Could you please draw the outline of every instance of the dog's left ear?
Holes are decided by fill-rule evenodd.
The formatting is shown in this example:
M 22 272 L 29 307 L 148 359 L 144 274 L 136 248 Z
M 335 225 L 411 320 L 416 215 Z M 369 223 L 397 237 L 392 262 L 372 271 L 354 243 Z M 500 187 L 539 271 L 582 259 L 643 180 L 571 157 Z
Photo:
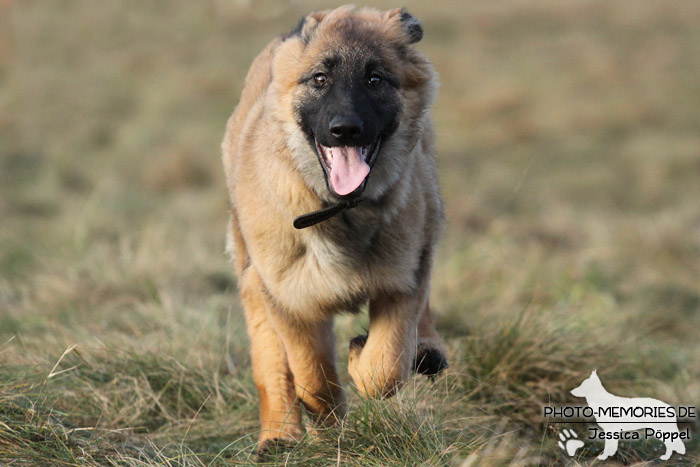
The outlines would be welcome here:
M 405 35 L 406 43 L 411 44 L 419 42 L 423 36 L 423 29 L 419 20 L 416 18 L 404 8 L 397 8 L 388 12 L 388 18 L 390 22 L 397 22 L 401 28 Z

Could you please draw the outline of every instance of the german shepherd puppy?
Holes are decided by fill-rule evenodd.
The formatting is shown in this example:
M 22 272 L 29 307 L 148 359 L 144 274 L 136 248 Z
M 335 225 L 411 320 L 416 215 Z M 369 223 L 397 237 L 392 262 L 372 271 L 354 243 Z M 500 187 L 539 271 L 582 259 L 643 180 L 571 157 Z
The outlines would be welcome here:
M 251 345 L 253 376 L 259 392 L 261 429 L 258 446 L 261 452 L 277 441 L 296 441 L 302 434 L 301 403 L 316 423 L 331 423 L 343 417 L 348 407 L 335 369 L 334 314 L 355 311 L 369 301 L 370 326 L 368 335 L 351 339 L 348 370 L 361 394 L 374 398 L 392 396 L 412 372 L 434 375 L 447 366 L 443 346 L 435 330 L 428 305 L 429 281 L 435 245 L 443 222 L 442 204 L 436 175 L 432 122 L 428 111 L 436 93 L 436 74 L 428 60 L 411 46 L 424 35 L 419 21 L 403 9 L 385 10 L 342 8 L 309 14 L 293 32 L 272 41 L 252 63 L 238 107 L 229 119 L 223 144 L 223 162 L 232 207 L 228 249 L 232 252 Z

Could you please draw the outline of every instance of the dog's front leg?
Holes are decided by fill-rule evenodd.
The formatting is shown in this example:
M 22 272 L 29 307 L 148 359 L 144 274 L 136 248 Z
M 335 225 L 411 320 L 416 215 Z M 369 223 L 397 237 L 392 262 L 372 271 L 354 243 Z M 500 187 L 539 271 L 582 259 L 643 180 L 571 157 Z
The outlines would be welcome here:
M 367 338 L 356 338 L 351 341 L 348 365 L 349 372 L 357 387 L 366 397 L 377 398 L 392 396 L 409 376 L 413 368 L 417 344 L 417 327 L 420 314 L 425 308 L 427 296 L 427 287 L 422 287 L 413 294 L 381 294 L 370 302 L 370 328 Z
M 335 342 L 332 318 L 327 317 L 315 322 L 307 322 L 296 318 L 288 312 L 272 307 L 270 312 L 276 331 L 282 338 L 294 380 L 294 386 L 297 396 L 311 414 L 315 424 L 325 424 L 334 423 L 343 418 L 348 409 L 344 393 L 340 384 L 335 365 Z
M 240 274 L 239 284 L 251 345 L 251 353 L 253 376 L 260 398 L 260 413 L 261 429 L 258 442 L 259 455 L 277 442 L 294 441 L 300 439 L 302 433 L 301 418 L 301 409 L 296 399 L 293 383 L 293 378 L 282 339 L 276 331 L 270 319 L 268 309 L 268 298 L 258 273 L 253 267 L 249 267 Z

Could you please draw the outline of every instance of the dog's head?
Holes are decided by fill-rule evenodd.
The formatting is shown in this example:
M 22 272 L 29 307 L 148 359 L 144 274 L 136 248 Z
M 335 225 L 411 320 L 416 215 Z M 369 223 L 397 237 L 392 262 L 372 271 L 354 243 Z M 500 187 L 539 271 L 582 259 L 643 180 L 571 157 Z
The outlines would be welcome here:
M 570 391 L 571 394 L 576 397 L 585 397 L 595 395 L 600 391 L 602 387 L 602 383 L 597 375 L 597 371 L 593 370 L 590 376 L 586 379 L 577 387 Z
M 397 181 L 405 164 L 401 159 L 416 142 L 425 111 L 433 99 L 434 72 L 428 61 L 411 46 L 422 38 L 423 31 L 419 21 L 402 8 L 383 12 L 372 9 L 354 10 L 348 6 L 333 10 L 313 13 L 303 19 L 297 29 L 285 37 L 275 53 L 272 72 L 274 97 L 281 103 L 280 118 L 287 133 L 287 142 L 308 185 L 324 198 L 349 199 L 364 193 L 367 198 L 378 197 Z

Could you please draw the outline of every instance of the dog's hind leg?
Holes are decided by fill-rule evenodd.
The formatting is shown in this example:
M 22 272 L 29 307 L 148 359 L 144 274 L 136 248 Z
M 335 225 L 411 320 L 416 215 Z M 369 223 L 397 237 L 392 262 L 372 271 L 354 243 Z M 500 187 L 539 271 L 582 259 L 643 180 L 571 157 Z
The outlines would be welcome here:
M 290 370 L 282 340 L 272 326 L 266 307 L 264 289 L 257 273 L 251 266 L 241 273 L 239 284 L 249 334 L 251 341 L 251 354 L 254 380 L 260 396 L 260 408 L 261 430 L 258 442 L 259 455 L 278 442 L 298 440 L 302 435 L 301 416 L 301 409 L 295 394 L 292 374 Z
M 426 305 L 422 313 L 417 327 L 418 341 L 414 363 L 413 371 L 422 374 L 430 376 L 437 374 L 443 370 L 448 366 L 446 358 L 446 354 L 441 340 L 436 331 L 432 318 L 429 305 Z

